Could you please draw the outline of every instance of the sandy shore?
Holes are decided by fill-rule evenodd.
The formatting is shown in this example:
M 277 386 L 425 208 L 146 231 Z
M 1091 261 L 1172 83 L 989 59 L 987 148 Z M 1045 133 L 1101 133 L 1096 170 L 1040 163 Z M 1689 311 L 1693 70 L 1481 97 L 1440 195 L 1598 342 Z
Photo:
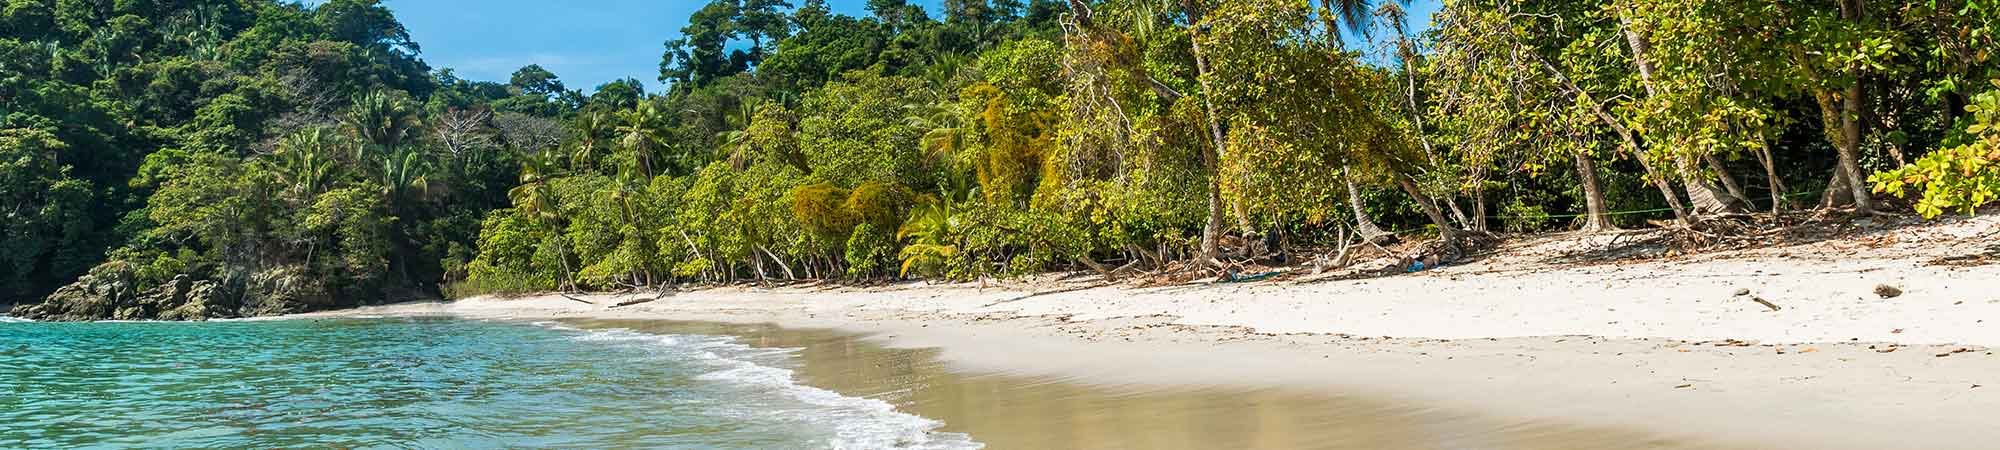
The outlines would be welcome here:
M 646 304 L 609 307 L 646 296 L 551 296 L 399 305 L 314 315 L 321 317 L 445 314 L 485 318 L 567 318 L 692 320 L 840 329 L 870 334 L 890 346 L 938 348 L 942 359 L 961 367 L 1116 384 L 1297 388 L 1504 417 L 1646 430 L 1667 437 L 1767 448 L 1990 448 L 2000 433 L 2000 360 L 1987 347 L 2000 345 L 2000 322 L 2000 265 L 1935 264 L 1941 259 L 1982 253 L 2000 233 L 2000 218 L 1990 216 L 1919 227 L 1864 229 L 1841 239 L 1681 257 L 1630 259 L 1627 245 L 1645 234 L 1547 238 L 1515 243 L 1476 263 L 1410 275 L 1347 281 L 1301 277 L 1283 282 L 1143 288 L 1041 279 L 991 286 L 910 284 L 872 288 L 725 288 L 672 293 Z M 1902 291 L 1889 299 L 1875 292 L 1882 284 Z

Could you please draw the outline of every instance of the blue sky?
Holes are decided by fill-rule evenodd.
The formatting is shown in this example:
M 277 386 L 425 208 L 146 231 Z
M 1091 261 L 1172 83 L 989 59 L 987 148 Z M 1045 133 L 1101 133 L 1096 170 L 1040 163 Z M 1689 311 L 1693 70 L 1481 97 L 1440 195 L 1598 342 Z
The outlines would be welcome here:
M 539 64 L 560 76 L 569 88 L 592 92 L 597 85 L 630 76 L 646 83 L 650 92 L 658 92 L 658 65 L 665 41 L 675 38 L 690 14 L 706 4 L 707 0 L 589 0 L 575 3 L 540 0 L 387 0 L 383 3 L 393 10 L 423 49 L 423 56 L 433 67 L 454 69 L 461 78 L 505 82 L 512 72 L 528 64 Z M 1424 29 L 1430 14 L 1438 8 L 1439 0 L 1413 0 L 1410 10 L 1414 28 Z M 828 2 L 837 13 L 865 16 L 864 0 L 833 0 Z M 941 0 L 914 0 L 935 10 Z

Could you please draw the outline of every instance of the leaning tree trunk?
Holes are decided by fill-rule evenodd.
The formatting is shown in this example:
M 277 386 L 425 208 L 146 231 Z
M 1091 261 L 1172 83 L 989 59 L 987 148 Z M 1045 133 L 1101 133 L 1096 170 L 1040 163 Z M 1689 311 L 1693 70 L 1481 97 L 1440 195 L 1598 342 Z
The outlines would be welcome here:
M 1433 224 L 1439 228 L 1441 238 L 1447 242 L 1457 241 L 1461 231 L 1451 224 L 1433 199 L 1422 191 L 1416 183 L 1408 176 L 1399 172 L 1394 175 L 1399 187 L 1417 203 L 1421 210 Z
M 1347 170 L 1343 168 L 1343 180 L 1348 192 L 1348 201 L 1354 216 L 1356 230 L 1362 239 L 1380 244 L 1392 236 L 1381 229 L 1366 211 L 1356 185 L 1350 176 L 1347 176 Z
M 1695 215 L 1723 212 L 1741 212 L 1738 208 L 1723 200 L 1727 192 L 1702 178 L 1696 166 L 1687 156 L 1675 156 L 1674 160 Z M 1629 10 L 1621 8 L 1619 18 L 1623 35 L 1633 56 L 1634 63 L 1640 73 L 1642 84 L 1649 97 L 1656 97 L 1658 93 L 1654 81 L 1654 68 L 1648 56 L 1650 52 L 1650 43 L 1636 31 L 1630 18 Z
M 1739 181 L 1729 172 L 1721 159 L 1712 154 L 1704 155 L 1704 159 L 1712 169 L 1716 171 L 1717 178 L 1726 189 L 1731 198 L 1727 201 L 1734 203 L 1737 209 L 1745 211 L 1752 209 L 1753 204 L 1750 199 L 1747 192 Z
M 1189 35 L 1192 55 L 1196 63 L 1197 77 L 1203 90 L 1203 102 L 1207 117 L 1207 123 L 1213 144 L 1212 148 L 1203 151 L 1203 163 L 1208 175 L 1208 217 L 1203 232 L 1201 244 L 1204 262 L 1218 265 L 1219 243 L 1224 225 L 1224 209 L 1221 198 L 1219 160 L 1224 156 L 1226 149 L 1226 139 L 1212 97 L 1213 90 L 1209 81 L 1210 70 L 1206 56 L 1200 43 L 1200 33 L 1201 12 L 1194 4 L 1194 0 L 1181 0 L 1181 4 L 1188 14 L 1190 22 Z
M 1597 167 L 1593 157 L 1585 152 L 1573 152 L 1573 156 L 1580 180 L 1585 193 L 1586 213 L 1582 231 L 1594 233 L 1595 232 L 1617 230 L 1616 225 L 1611 222 L 1608 210 L 1608 203 L 1605 197 L 1597 171 Z
M 1639 162 L 1646 173 L 1646 177 L 1653 182 L 1675 215 L 1678 223 L 1684 226 L 1692 225 L 1692 218 L 1674 190 L 1656 170 L 1642 153 L 1638 143 L 1632 131 L 1623 124 L 1591 96 L 1589 92 L 1584 90 L 1570 78 L 1539 53 L 1528 53 L 1542 66 L 1591 107 L 1593 114 L 1620 136 L 1626 147 L 1635 153 L 1635 159 Z

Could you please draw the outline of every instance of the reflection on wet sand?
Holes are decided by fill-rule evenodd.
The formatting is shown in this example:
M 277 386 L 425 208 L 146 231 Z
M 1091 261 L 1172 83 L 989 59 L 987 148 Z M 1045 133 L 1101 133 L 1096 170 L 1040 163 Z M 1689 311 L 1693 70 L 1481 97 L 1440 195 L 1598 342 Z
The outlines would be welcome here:
M 570 322 L 583 328 L 627 328 L 651 333 L 734 335 L 754 346 L 800 348 L 798 375 L 804 383 L 848 394 L 884 400 L 905 411 L 944 422 L 944 431 L 965 432 L 994 449 L 1671 449 L 1709 449 L 1732 448 L 1663 439 L 1636 432 L 1527 421 L 1508 421 L 1279 388 L 1252 390 L 1191 387 L 1111 386 L 1078 379 L 998 373 L 972 373 L 949 367 L 938 359 L 935 350 L 885 348 L 854 335 L 835 331 L 788 329 L 771 326 L 649 321 L 592 321 Z

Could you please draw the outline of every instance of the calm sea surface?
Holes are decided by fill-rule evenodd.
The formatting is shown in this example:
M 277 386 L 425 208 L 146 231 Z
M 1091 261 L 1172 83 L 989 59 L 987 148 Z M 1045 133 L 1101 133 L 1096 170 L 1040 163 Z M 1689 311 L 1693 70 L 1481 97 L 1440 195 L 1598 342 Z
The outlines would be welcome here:
M 896 411 L 890 404 L 801 385 L 793 379 L 797 349 L 750 347 L 734 336 L 646 333 L 620 329 L 581 330 L 561 325 L 434 319 L 308 320 L 252 322 L 44 324 L 0 319 L 0 448 L 919 448 L 952 449 L 981 447 L 967 435 L 939 431 L 940 422 Z

